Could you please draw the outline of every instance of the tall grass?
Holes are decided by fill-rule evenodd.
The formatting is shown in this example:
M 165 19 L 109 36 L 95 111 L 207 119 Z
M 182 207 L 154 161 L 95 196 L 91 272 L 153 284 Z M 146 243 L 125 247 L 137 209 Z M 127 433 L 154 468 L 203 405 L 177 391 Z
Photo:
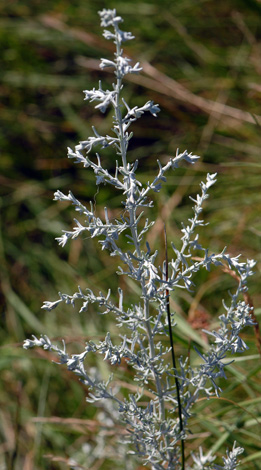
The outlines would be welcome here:
M 28 333 L 46 331 L 51 336 L 65 337 L 69 341 L 78 341 L 83 333 L 86 338 L 100 336 L 102 326 L 95 322 L 95 315 L 90 323 L 77 316 L 72 319 L 63 313 L 47 315 L 38 309 L 41 301 L 55 296 L 57 290 L 69 291 L 72 287 L 71 277 L 84 279 L 88 259 L 88 284 L 92 286 L 99 284 L 106 290 L 108 276 L 112 281 L 113 265 L 100 258 L 98 267 L 95 246 L 87 250 L 88 242 L 72 244 L 66 253 L 55 249 L 52 238 L 70 223 L 70 216 L 63 205 L 57 206 L 51 202 L 53 190 L 73 188 L 81 200 L 88 200 L 93 190 L 92 181 L 64 160 L 64 147 L 85 137 L 92 114 L 91 107 L 83 108 L 81 90 L 97 82 L 97 59 L 108 44 L 96 34 L 96 5 L 82 1 L 75 6 L 59 2 L 31 3 L 21 1 L 17 4 L 2 4 L 0 29 L 4 68 L 1 81 L 2 104 L 1 165 L 1 302 L 2 308 L 1 411 L 2 459 L 7 462 L 14 461 L 19 469 L 26 458 L 28 468 L 65 468 L 65 463 L 50 463 L 53 456 L 64 456 L 64 448 L 72 455 L 80 442 L 86 442 L 81 431 L 87 432 L 85 422 L 80 425 L 78 419 L 90 419 L 82 405 L 84 393 L 78 381 L 66 383 L 76 399 L 73 410 L 69 399 L 61 405 L 58 399 L 64 388 L 64 375 L 58 377 L 55 367 L 46 363 L 44 352 L 41 361 L 32 360 L 14 348 Z M 254 2 L 242 5 L 208 2 L 203 7 L 189 2 L 177 5 L 146 3 L 136 5 L 139 16 L 133 14 L 131 4 L 114 2 L 118 11 L 125 14 L 128 27 L 138 38 L 128 51 L 131 55 L 154 64 L 138 82 L 128 84 L 130 98 L 140 93 L 154 99 L 163 109 L 156 128 L 152 119 L 144 118 L 142 130 L 135 129 L 136 142 L 132 150 L 134 159 L 137 145 L 141 146 L 139 153 L 143 158 L 147 173 L 152 176 L 156 154 L 173 153 L 178 146 L 192 148 L 204 158 L 198 167 L 184 170 L 179 176 L 170 178 L 155 206 L 159 217 L 149 241 L 155 249 L 162 244 L 161 217 L 168 220 L 167 228 L 173 241 L 177 236 L 179 223 L 190 213 L 190 203 L 187 194 L 195 191 L 203 173 L 219 171 L 219 180 L 205 210 L 206 219 L 212 221 L 202 235 L 205 245 L 210 241 L 214 252 L 226 244 L 258 261 L 255 282 L 249 286 L 259 319 L 260 216 L 259 163 L 260 129 L 239 113 L 236 120 L 225 112 L 220 114 L 208 111 L 192 102 L 189 94 L 178 95 L 176 84 L 180 83 L 196 96 L 224 103 L 249 115 L 258 114 L 258 5 Z M 228 439 L 244 444 L 250 459 L 243 468 L 259 468 L 258 427 L 252 428 L 252 415 L 260 416 L 259 366 L 254 332 L 251 328 L 243 337 L 251 348 L 245 360 L 236 363 L 237 373 L 226 393 L 227 399 L 238 403 L 246 410 L 225 401 L 202 402 L 200 421 L 195 426 L 222 454 L 225 447 L 219 437 L 212 439 L 209 427 L 214 417 L 221 433 L 223 425 L 222 412 L 231 424 Z M 202 287 L 189 311 L 190 335 L 197 334 L 199 312 L 204 311 L 208 325 L 213 326 L 216 319 L 209 315 L 213 305 L 219 314 L 214 292 L 222 297 L 224 290 L 222 271 L 198 279 Z M 186 313 L 190 298 L 182 295 L 176 307 L 179 314 L 179 335 L 185 349 L 189 347 Z M 105 192 L 97 195 L 97 212 L 111 193 Z M 69 434 L 63 420 L 72 415 L 76 418 Z M 111 126 L 104 121 L 102 125 L 105 132 Z M 115 198 L 110 201 L 117 207 L 119 200 Z M 44 376 L 47 367 L 50 380 Z M 166 100 L 166 93 L 174 95 Z M 47 384 L 49 392 L 43 395 Z M 233 419 L 239 420 L 235 428 Z

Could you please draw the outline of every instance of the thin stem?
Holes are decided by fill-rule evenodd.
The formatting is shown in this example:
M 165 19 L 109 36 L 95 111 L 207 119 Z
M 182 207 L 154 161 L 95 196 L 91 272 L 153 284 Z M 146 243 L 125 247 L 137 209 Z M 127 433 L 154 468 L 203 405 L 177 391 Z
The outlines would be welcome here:
M 166 305 L 168 322 L 169 336 L 170 341 L 171 349 L 172 362 L 175 376 L 175 382 L 177 394 L 178 408 L 180 428 L 180 433 L 182 434 L 184 429 L 183 424 L 182 413 L 182 409 L 180 397 L 180 392 L 178 379 L 176 375 L 177 368 L 176 367 L 176 362 L 174 346 L 172 333 L 171 322 L 171 318 L 169 298 L 169 291 L 170 290 L 166 289 Z M 168 259 L 167 244 L 167 240 L 166 227 L 164 222 L 164 227 L 165 249 L 165 280 L 168 281 Z M 183 438 L 181 438 L 181 460 L 182 470 L 185 470 L 185 443 Z

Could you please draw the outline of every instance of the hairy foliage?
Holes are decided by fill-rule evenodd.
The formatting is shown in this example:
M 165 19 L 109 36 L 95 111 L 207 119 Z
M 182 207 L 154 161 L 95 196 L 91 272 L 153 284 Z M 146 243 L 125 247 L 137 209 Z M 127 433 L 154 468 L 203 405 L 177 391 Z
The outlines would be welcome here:
M 169 159 L 164 165 L 158 160 L 158 172 L 152 181 L 145 184 L 138 179 L 138 159 L 133 163 L 128 163 L 128 146 L 133 134 L 129 130 L 133 122 L 137 120 L 147 111 L 156 117 L 160 107 L 152 101 L 131 108 L 122 96 L 124 75 L 138 73 L 141 69 L 139 62 L 132 66 L 130 59 L 124 56 L 122 43 L 134 39 L 133 35 L 120 29 L 121 18 L 114 9 L 99 12 L 105 38 L 114 42 L 116 50 L 113 60 L 101 59 L 100 69 L 113 68 L 116 79 L 110 90 L 104 90 L 100 81 L 98 88 L 84 91 L 86 100 L 97 103 L 95 107 L 104 114 L 110 106 L 113 110 L 113 125 L 111 135 L 102 135 L 93 127 L 94 134 L 78 144 L 74 149 L 68 148 L 68 157 L 94 173 L 97 185 L 108 184 L 121 192 L 123 211 L 119 219 L 112 219 L 106 206 L 103 219 L 97 216 L 93 204 L 88 208 L 79 201 L 71 191 L 66 195 L 59 190 L 55 192 L 54 201 L 70 201 L 82 219 L 75 218 L 75 225 L 71 231 L 65 231 L 57 240 L 62 247 L 69 241 L 87 233 L 92 238 L 97 238 L 102 250 L 108 250 L 110 256 L 119 258 L 118 276 L 126 276 L 138 285 L 140 297 L 136 304 L 131 304 L 121 288 L 118 289 L 118 302 L 111 301 L 111 292 L 98 293 L 89 288 L 84 291 L 80 288 L 73 294 L 59 293 L 58 300 L 45 302 L 42 308 L 51 311 L 64 302 L 73 306 L 80 303 L 79 312 L 86 312 L 89 304 L 94 304 L 98 314 L 114 316 L 120 331 L 118 343 L 113 342 L 109 331 L 100 342 L 88 341 L 80 354 L 68 354 L 65 341 L 62 348 L 54 343 L 45 335 L 24 341 L 24 349 L 39 346 L 58 355 L 59 362 L 75 373 L 86 386 L 88 391 L 87 401 L 105 407 L 113 424 L 123 422 L 129 432 L 124 440 L 119 436 L 133 455 L 154 470 L 203 469 L 235 469 L 243 449 L 235 445 L 223 460 L 223 466 L 213 464 L 215 457 L 207 449 L 205 454 L 200 446 L 197 454 L 190 454 L 194 463 L 186 465 L 187 455 L 185 444 L 190 429 L 189 425 L 194 405 L 200 396 L 219 396 L 221 390 L 218 379 L 225 378 L 225 361 L 228 355 L 244 352 L 247 347 L 240 335 L 242 328 L 253 323 L 251 308 L 244 300 L 249 276 L 253 274 L 254 261 L 241 262 L 238 256 L 231 256 L 224 248 L 220 253 L 214 254 L 200 244 L 197 229 L 205 225 L 201 215 L 209 190 L 216 182 L 216 174 L 207 174 L 205 182 L 201 182 L 199 193 L 193 199 L 193 214 L 181 228 L 180 247 L 172 245 L 172 258 L 159 265 L 157 250 L 153 251 L 145 237 L 154 222 L 149 220 L 147 213 L 153 205 L 151 194 L 159 192 L 169 170 L 175 171 L 183 162 L 194 164 L 200 158 L 186 150 Z M 180 357 L 176 364 L 173 343 L 166 347 L 165 343 L 175 325 L 175 313 L 169 314 L 169 296 L 175 295 L 175 290 L 184 289 L 191 293 L 196 288 L 192 278 L 200 270 L 209 270 L 216 266 L 227 267 L 235 273 L 239 284 L 231 295 L 229 304 L 223 302 L 223 311 L 218 329 L 204 332 L 214 341 L 204 353 L 195 348 L 201 362 L 197 367 L 191 367 L 188 357 Z M 110 378 L 105 380 L 95 368 L 87 366 L 89 354 L 99 354 L 116 369 L 122 362 L 126 360 L 136 386 L 136 392 L 126 397 Z M 112 147 L 116 153 L 114 173 L 105 168 L 100 154 L 96 152 L 96 160 L 90 157 L 92 150 Z M 126 237 L 128 241 L 128 249 L 123 241 Z M 170 352 L 174 362 L 170 365 Z

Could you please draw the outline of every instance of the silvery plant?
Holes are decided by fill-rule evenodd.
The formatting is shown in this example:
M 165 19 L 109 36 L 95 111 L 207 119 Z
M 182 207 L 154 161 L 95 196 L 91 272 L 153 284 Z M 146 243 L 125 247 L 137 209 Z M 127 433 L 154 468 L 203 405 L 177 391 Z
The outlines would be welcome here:
M 197 228 L 205 225 L 201 217 L 203 203 L 208 197 L 208 191 L 216 181 L 216 174 L 207 174 L 206 181 L 201 182 L 199 192 L 193 200 L 193 215 L 183 226 L 179 249 L 172 242 L 172 256 L 168 258 L 167 251 L 162 267 L 157 264 L 158 252 L 153 252 L 145 237 L 153 224 L 144 214 L 154 205 L 149 195 L 159 192 L 168 172 L 176 170 L 183 161 L 193 164 L 200 158 L 186 151 L 178 152 L 163 165 L 158 160 L 158 169 L 153 181 L 142 184 L 137 175 L 139 162 L 129 163 L 127 155 L 129 142 L 132 137 L 131 124 L 147 112 L 156 117 L 159 111 L 158 105 L 149 100 L 141 107 L 135 106 L 131 108 L 122 96 L 124 75 L 138 73 L 142 70 L 139 64 L 131 65 L 130 59 L 124 56 L 121 43 L 134 39 L 133 35 L 120 29 L 122 19 L 114 10 L 104 9 L 99 13 L 104 31 L 104 37 L 116 45 L 114 60 L 101 59 L 100 69 L 109 67 L 114 70 L 115 82 L 110 90 L 104 89 L 100 81 L 98 88 L 84 91 L 86 100 L 96 103 L 95 108 L 104 113 L 112 106 L 114 113 L 111 135 L 101 135 L 93 126 L 93 135 L 78 144 L 74 150 L 68 148 L 68 157 L 96 175 L 96 184 L 109 184 L 123 195 L 122 216 L 117 219 L 111 219 L 105 206 L 103 218 L 97 217 L 92 202 L 88 208 L 79 201 L 70 190 L 67 195 L 59 190 L 54 193 L 55 201 L 70 201 L 79 216 L 72 231 L 64 231 L 57 241 L 62 246 L 82 235 L 97 238 L 102 250 L 106 250 L 119 260 L 118 276 L 127 276 L 139 286 L 140 296 L 136 304 L 131 304 L 121 288 L 115 293 L 94 292 L 89 288 L 84 291 L 79 288 L 74 294 L 60 293 L 57 300 L 44 302 L 43 309 L 51 311 L 61 304 L 80 305 L 79 312 L 86 312 L 89 304 L 93 305 L 99 314 L 113 316 L 120 330 L 119 339 L 114 342 L 109 331 L 103 341 L 88 341 L 80 354 L 67 354 L 65 341 L 62 346 L 53 343 L 46 335 L 25 340 L 23 348 L 41 347 L 57 354 L 59 363 L 75 373 L 86 386 L 88 393 L 87 401 L 104 407 L 112 422 L 125 423 L 127 432 L 118 438 L 121 442 L 125 439 L 126 449 L 133 457 L 133 466 L 129 467 L 131 460 L 128 456 L 128 468 L 136 468 L 136 457 L 144 465 L 154 470 L 172 470 L 235 469 L 239 463 L 238 457 L 244 450 L 235 444 L 218 465 L 214 463 L 215 457 L 210 450 L 200 448 L 191 454 L 186 448 L 186 441 L 190 428 L 190 420 L 195 402 L 201 397 L 220 396 L 219 378 L 225 378 L 224 369 L 228 354 L 243 353 L 247 346 L 239 335 L 243 327 L 254 324 L 251 318 L 251 307 L 244 302 L 248 277 L 253 274 L 254 261 L 241 262 L 239 256 L 233 257 L 224 250 L 217 254 L 211 253 L 199 243 Z M 172 331 L 175 327 L 175 314 L 170 312 L 170 298 L 179 289 L 194 291 L 193 275 L 201 269 L 210 270 L 212 265 L 230 268 L 239 280 L 236 290 L 230 294 L 228 303 L 223 302 L 223 313 L 219 318 L 220 322 L 219 329 L 205 332 L 210 338 L 210 347 L 203 353 L 195 348 L 199 358 L 198 366 L 192 367 L 187 358 L 175 356 Z M 117 366 L 123 361 L 127 363 L 136 388 L 132 387 L 133 393 L 121 393 L 119 384 L 115 385 L 112 378 L 104 380 L 88 359 L 89 353 L 101 355 L 117 373 Z M 115 151 L 115 170 L 113 174 L 104 167 L 99 152 L 91 158 L 92 150 L 112 147 Z M 128 250 L 124 240 L 127 236 Z M 127 464 L 122 461 L 122 469 Z

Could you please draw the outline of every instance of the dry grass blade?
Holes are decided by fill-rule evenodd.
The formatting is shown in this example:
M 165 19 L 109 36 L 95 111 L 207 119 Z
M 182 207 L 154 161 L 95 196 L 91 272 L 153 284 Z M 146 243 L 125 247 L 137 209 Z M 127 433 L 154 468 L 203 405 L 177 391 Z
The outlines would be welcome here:
M 161 92 L 166 91 L 163 93 L 187 103 L 191 106 L 195 106 L 209 114 L 216 114 L 253 124 L 257 122 L 261 123 L 261 116 L 255 114 L 255 120 L 252 115 L 252 114 L 243 110 L 226 105 L 217 101 L 210 100 L 196 95 L 172 78 L 169 77 L 155 68 L 150 64 L 146 62 L 143 62 L 143 69 L 146 74 L 158 83 L 162 85 Z M 133 81 L 138 79 L 135 76 Z M 150 89 L 153 84 L 151 83 Z M 158 91 L 160 91 L 158 87 Z

